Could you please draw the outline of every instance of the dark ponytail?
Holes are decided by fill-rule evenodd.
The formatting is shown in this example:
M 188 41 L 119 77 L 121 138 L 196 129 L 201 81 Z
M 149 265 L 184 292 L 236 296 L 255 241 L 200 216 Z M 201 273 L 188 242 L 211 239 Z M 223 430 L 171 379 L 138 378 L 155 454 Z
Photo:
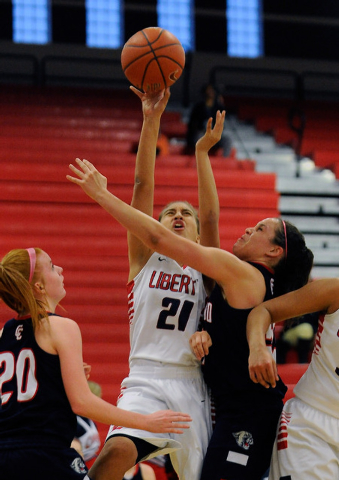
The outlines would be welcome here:
M 276 235 L 273 241 L 284 249 L 285 254 L 280 261 L 275 267 L 275 272 L 274 295 L 276 297 L 300 288 L 306 284 L 309 280 L 311 270 L 313 266 L 313 260 L 314 256 L 312 252 L 306 245 L 303 234 L 290 222 L 281 220 L 280 227 L 276 231 Z

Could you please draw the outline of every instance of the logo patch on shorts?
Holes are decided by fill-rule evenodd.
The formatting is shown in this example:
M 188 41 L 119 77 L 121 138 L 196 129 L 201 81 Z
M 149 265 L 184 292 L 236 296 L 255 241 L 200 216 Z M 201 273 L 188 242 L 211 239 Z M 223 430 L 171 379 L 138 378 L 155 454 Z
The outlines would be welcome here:
M 228 454 L 226 461 L 233 463 L 234 463 L 245 466 L 247 465 L 249 457 L 248 455 L 237 452 L 229 451 Z
M 87 469 L 85 464 L 84 463 L 81 458 L 77 457 L 76 457 L 71 464 L 71 468 L 77 473 L 82 474 L 87 473 Z
M 237 442 L 238 446 L 246 450 L 248 450 L 251 445 L 253 445 L 254 442 L 251 433 L 244 431 L 239 431 L 241 432 L 232 433 Z

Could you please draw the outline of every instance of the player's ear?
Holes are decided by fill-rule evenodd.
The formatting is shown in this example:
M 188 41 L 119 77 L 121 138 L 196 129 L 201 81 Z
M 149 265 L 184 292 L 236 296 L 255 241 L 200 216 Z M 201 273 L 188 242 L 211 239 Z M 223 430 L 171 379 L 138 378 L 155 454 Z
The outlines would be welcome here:
M 36 282 L 33 287 L 33 291 L 37 294 L 41 294 L 40 295 L 45 293 L 45 289 L 41 282 Z
M 268 252 L 267 253 L 268 256 L 274 258 L 274 257 L 278 257 L 284 254 L 284 250 L 281 246 L 277 245 L 272 245 L 272 246 Z

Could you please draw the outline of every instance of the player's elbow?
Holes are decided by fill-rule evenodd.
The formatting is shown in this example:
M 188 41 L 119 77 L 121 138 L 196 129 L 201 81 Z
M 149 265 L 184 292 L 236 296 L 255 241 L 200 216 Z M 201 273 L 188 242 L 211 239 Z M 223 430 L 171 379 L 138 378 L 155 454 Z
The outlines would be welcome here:
M 77 415 L 85 417 L 87 416 L 87 411 L 86 402 L 84 401 L 80 398 L 75 398 L 70 400 L 70 403 L 72 411 Z
M 160 248 L 166 244 L 166 235 L 162 230 L 160 223 L 159 225 L 155 225 L 152 229 L 148 230 L 146 236 L 147 240 L 146 241 L 148 246 L 153 250 Z

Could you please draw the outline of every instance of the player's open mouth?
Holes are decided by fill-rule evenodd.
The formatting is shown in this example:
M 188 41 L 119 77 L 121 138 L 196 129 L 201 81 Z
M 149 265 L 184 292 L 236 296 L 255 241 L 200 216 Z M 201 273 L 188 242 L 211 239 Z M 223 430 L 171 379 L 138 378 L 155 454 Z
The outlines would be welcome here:
M 173 228 L 176 230 L 180 230 L 184 229 L 184 223 L 180 221 L 177 221 L 173 223 Z

